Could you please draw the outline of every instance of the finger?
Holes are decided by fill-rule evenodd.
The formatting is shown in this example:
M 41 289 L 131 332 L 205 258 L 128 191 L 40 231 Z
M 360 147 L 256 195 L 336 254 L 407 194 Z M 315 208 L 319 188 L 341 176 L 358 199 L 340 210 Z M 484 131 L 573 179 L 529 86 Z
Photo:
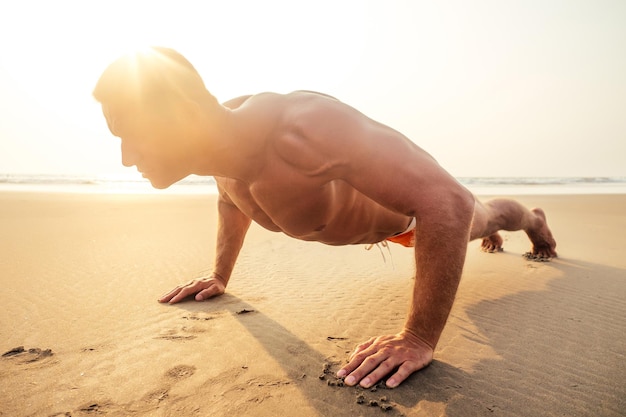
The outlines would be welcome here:
M 372 338 L 367 341 L 357 346 L 354 351 L 349 358 L 348 363 L 341 369 L 337 373 L 337 377 L 342 378 L 346 376 L 356 369 L 367 355 L 364 355 L 360 358 L 355 358 L 358 354 L 362 352 L 371 346 L 375 340 L 375 338 Z
M 219 288 L 215 285 L 211 285 L 211 286 L 201 291 L 195 296 L 195 300 L 198 301 L 202 301 L 210 298 L 214 296 L 219 292 Z
M 379 382 L 383 378 L 389 374 L 397 365 L 392 358 L 388 358 L 383 361 L 370 373 L 364 378 L 360 381 L 360 385 L 364 388 L 369 388 Z
M 183 287 L 176 295 L 169 300 L 169 304 L 174 304 L 182 300 L 188 296 L 198 292 L 198 291 L 199 290 L 194 287 Z
M 180 292 L 181 288 L 182 287 L 177 287 L 175 288 L 169 292 L 161 296 L 158 300 L 158 301 L 162 303 L 169 302 L 172 298 L 173 297 Z
M 387 387 L 394 388 L 401 384 L 405 380 L 413 373 L 427 366 L 430 362 L 425 363 L 420 365 L 413 362 L 407 361 L 402 364 L 398 369 L 386 382 Z
M 372 346 L 372 345 L 376 340 L 376 338 L 370 338 L 369 340 L 363 343 L 359 344 L 351 355 L 348 361 L 352 361 L 355 356 Z
M 381 352 L 377 352 L 365 357 L 361 356 L 361 354 L 355 356 L 355 361 L 360 360 L 360 365 L 346 377 L 344 381 L 346 385 L 353 386 L 360 382 L 363 378 L 380 365 L 387 358 L 379 353 Z M 371 383 L 371 381 L 365 381 L 365 384 Z

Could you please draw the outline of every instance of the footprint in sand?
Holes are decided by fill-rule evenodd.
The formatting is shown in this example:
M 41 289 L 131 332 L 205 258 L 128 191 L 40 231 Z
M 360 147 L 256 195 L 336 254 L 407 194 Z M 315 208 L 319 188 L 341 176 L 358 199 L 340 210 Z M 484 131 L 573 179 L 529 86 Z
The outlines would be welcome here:
M 117 412 L 121 411 L 120 407 L 117 407 L 106 401 L 104 402 L 91 402 L 85 403 L 73 411 L 62 412 L 58 412 L 48 415 L 48 417 L 66 417 L 92 415 L 99 415 L 103 414 L 116 413 L 118 416 Z
M 188 326 L 183 326 L 178 329 L 166 329 L 159 336 L 153 337 L 156 339 L 160 339 L 174 341 L 182 341 L 195 339 L 199 333 L 204 333 L 210 330 L 204 323 L 217 319 L 224 316 L 225 312 L 215 312 L 217 313 L 203 314 L 193 313 L 182 317 L 183 320 L 196 324 Z
M 171 379 L 177 381 L 188 378 L 194 374 L 196 369 L 195 367 L 186 365 L 181 365 L 174 367 L 167 371 L 165 375 L 168 379 Z
M 75 416 L 78 412 L 78 415 L 98 415 L 107 414 L 111 413 L 115 415 L 121 415 L 117 414 L 124 408 L 114 404 L 109 401 L 103 401 L 99 402 L 92 402 L 86 403 L 78 408 L 75 412 L 71 413 L 68 412 L 66 415 L 71 416 Z
M 148 393 L 142 397 L 142 401 L 149 404 L 157 404 L 165 400 L 169 397 L 169 387 L 165 387 L 167 388 L 162 388 L 154 390 Z
M 213 313 L 205 314 L 194 313 L 181 317 L 186 320 L 197 321 L 208 321 L 216 319 L 221 317 L 225 315 L 224 314 L 223 312 L 217 312 Z
M 192 366 L 184 365 L 178 365 L 168 370 L 164 375 L 166 379 L 160 387 L 147 393 L 147 394 L 142 397 L 142 401 L 149 404 L 157 404 L 165 400 L 169 397 L 169 392 L 175 383 L 192 376 L 195 372 L 196 368 Z
M 2 359 L 13 360 L 17 363 L 23 365 L 42 361 L 53 356 L 54 354 L 51 349 L 45 349 L 35 348 L 25 349 L 24 346 L 19 346 L 8 351 L 2 354 Z
M 198 336 L 192 335 L 177 334 L 177 330 L 170 330 L 165 334 L 154 337 L 154 339 L 158 339 L 174 341 L 182 341 L 195 339 Z
M 48 417 L 56 417 L 81 415 L 99 415 L 103 414 L 118 415 L 128 415 L 137 413 L 141 415 L 152 415 L 151 413 L 162 405 L 161 403 L 170 398 L 170 391 L 176 383 L 192 376 L 196 370 L 195 366 L 183 365 L 178 365 L 166 371 L 158 387 L 147 393 L 137 400 L 126 404 L 115 404 L 109 401 L 91 401 L 80 406 L 72 412 L 58 413 Z
M 192 331 L 190 332 L 186 325 L 178 329 L 167 329 L 163 330 L 161 334 L 153 338 L 158 339 L 174 341 L 183 341 L 195 339 L 197 336 L 193 334 L 188 333 L 195 333 Z

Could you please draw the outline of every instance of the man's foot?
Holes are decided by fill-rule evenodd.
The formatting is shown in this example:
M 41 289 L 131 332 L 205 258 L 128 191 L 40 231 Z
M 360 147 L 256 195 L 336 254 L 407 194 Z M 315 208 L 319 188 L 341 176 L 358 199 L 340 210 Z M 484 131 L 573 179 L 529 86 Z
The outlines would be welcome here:
M 530 211 L 536 216 L 532 226 L 526 232 L 533 245 L 531 251 L 525 255 L 525 258 L 540 261 L 549 259 L 557 256 L 556 249 L 556 242 L 547 224 L 545 213 L 541 208 L 535 208 Z
M 487 237 L 483 238 L 481 245 L 481 250 L 485 252 L 492 253 L 499 252 L 503 251 L 502 244 L 503 240 L 499 233 L 497 232 Z

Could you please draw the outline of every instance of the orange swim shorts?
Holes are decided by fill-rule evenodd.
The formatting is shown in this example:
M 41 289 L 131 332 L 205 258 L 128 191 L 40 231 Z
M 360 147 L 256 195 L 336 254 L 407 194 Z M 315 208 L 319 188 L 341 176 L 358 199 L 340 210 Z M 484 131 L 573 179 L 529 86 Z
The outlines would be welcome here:
M 391 242 L 400 244 L 406 247 L 415 247 L 415 227 L 416 223 L 415 219 L 413 219 L 406 231 L 394 236 L 387 238 L 386 240 Z
M 406 247 L 415 247 L 415 233 L 414 229 L 409 231 L 405 232 L 398 235 L 387 238 L 386 240 L 391 242 L 400 244 Z

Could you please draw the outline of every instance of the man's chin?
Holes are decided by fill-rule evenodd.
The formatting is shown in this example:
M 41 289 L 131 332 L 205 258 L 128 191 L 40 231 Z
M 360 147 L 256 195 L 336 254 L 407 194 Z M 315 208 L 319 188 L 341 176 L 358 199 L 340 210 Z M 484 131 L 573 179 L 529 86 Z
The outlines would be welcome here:
M 166 189 L 173 184 L 173 182 L 150 178 L 147 178 L 150 182 L 153 188 L 158 189 Z

